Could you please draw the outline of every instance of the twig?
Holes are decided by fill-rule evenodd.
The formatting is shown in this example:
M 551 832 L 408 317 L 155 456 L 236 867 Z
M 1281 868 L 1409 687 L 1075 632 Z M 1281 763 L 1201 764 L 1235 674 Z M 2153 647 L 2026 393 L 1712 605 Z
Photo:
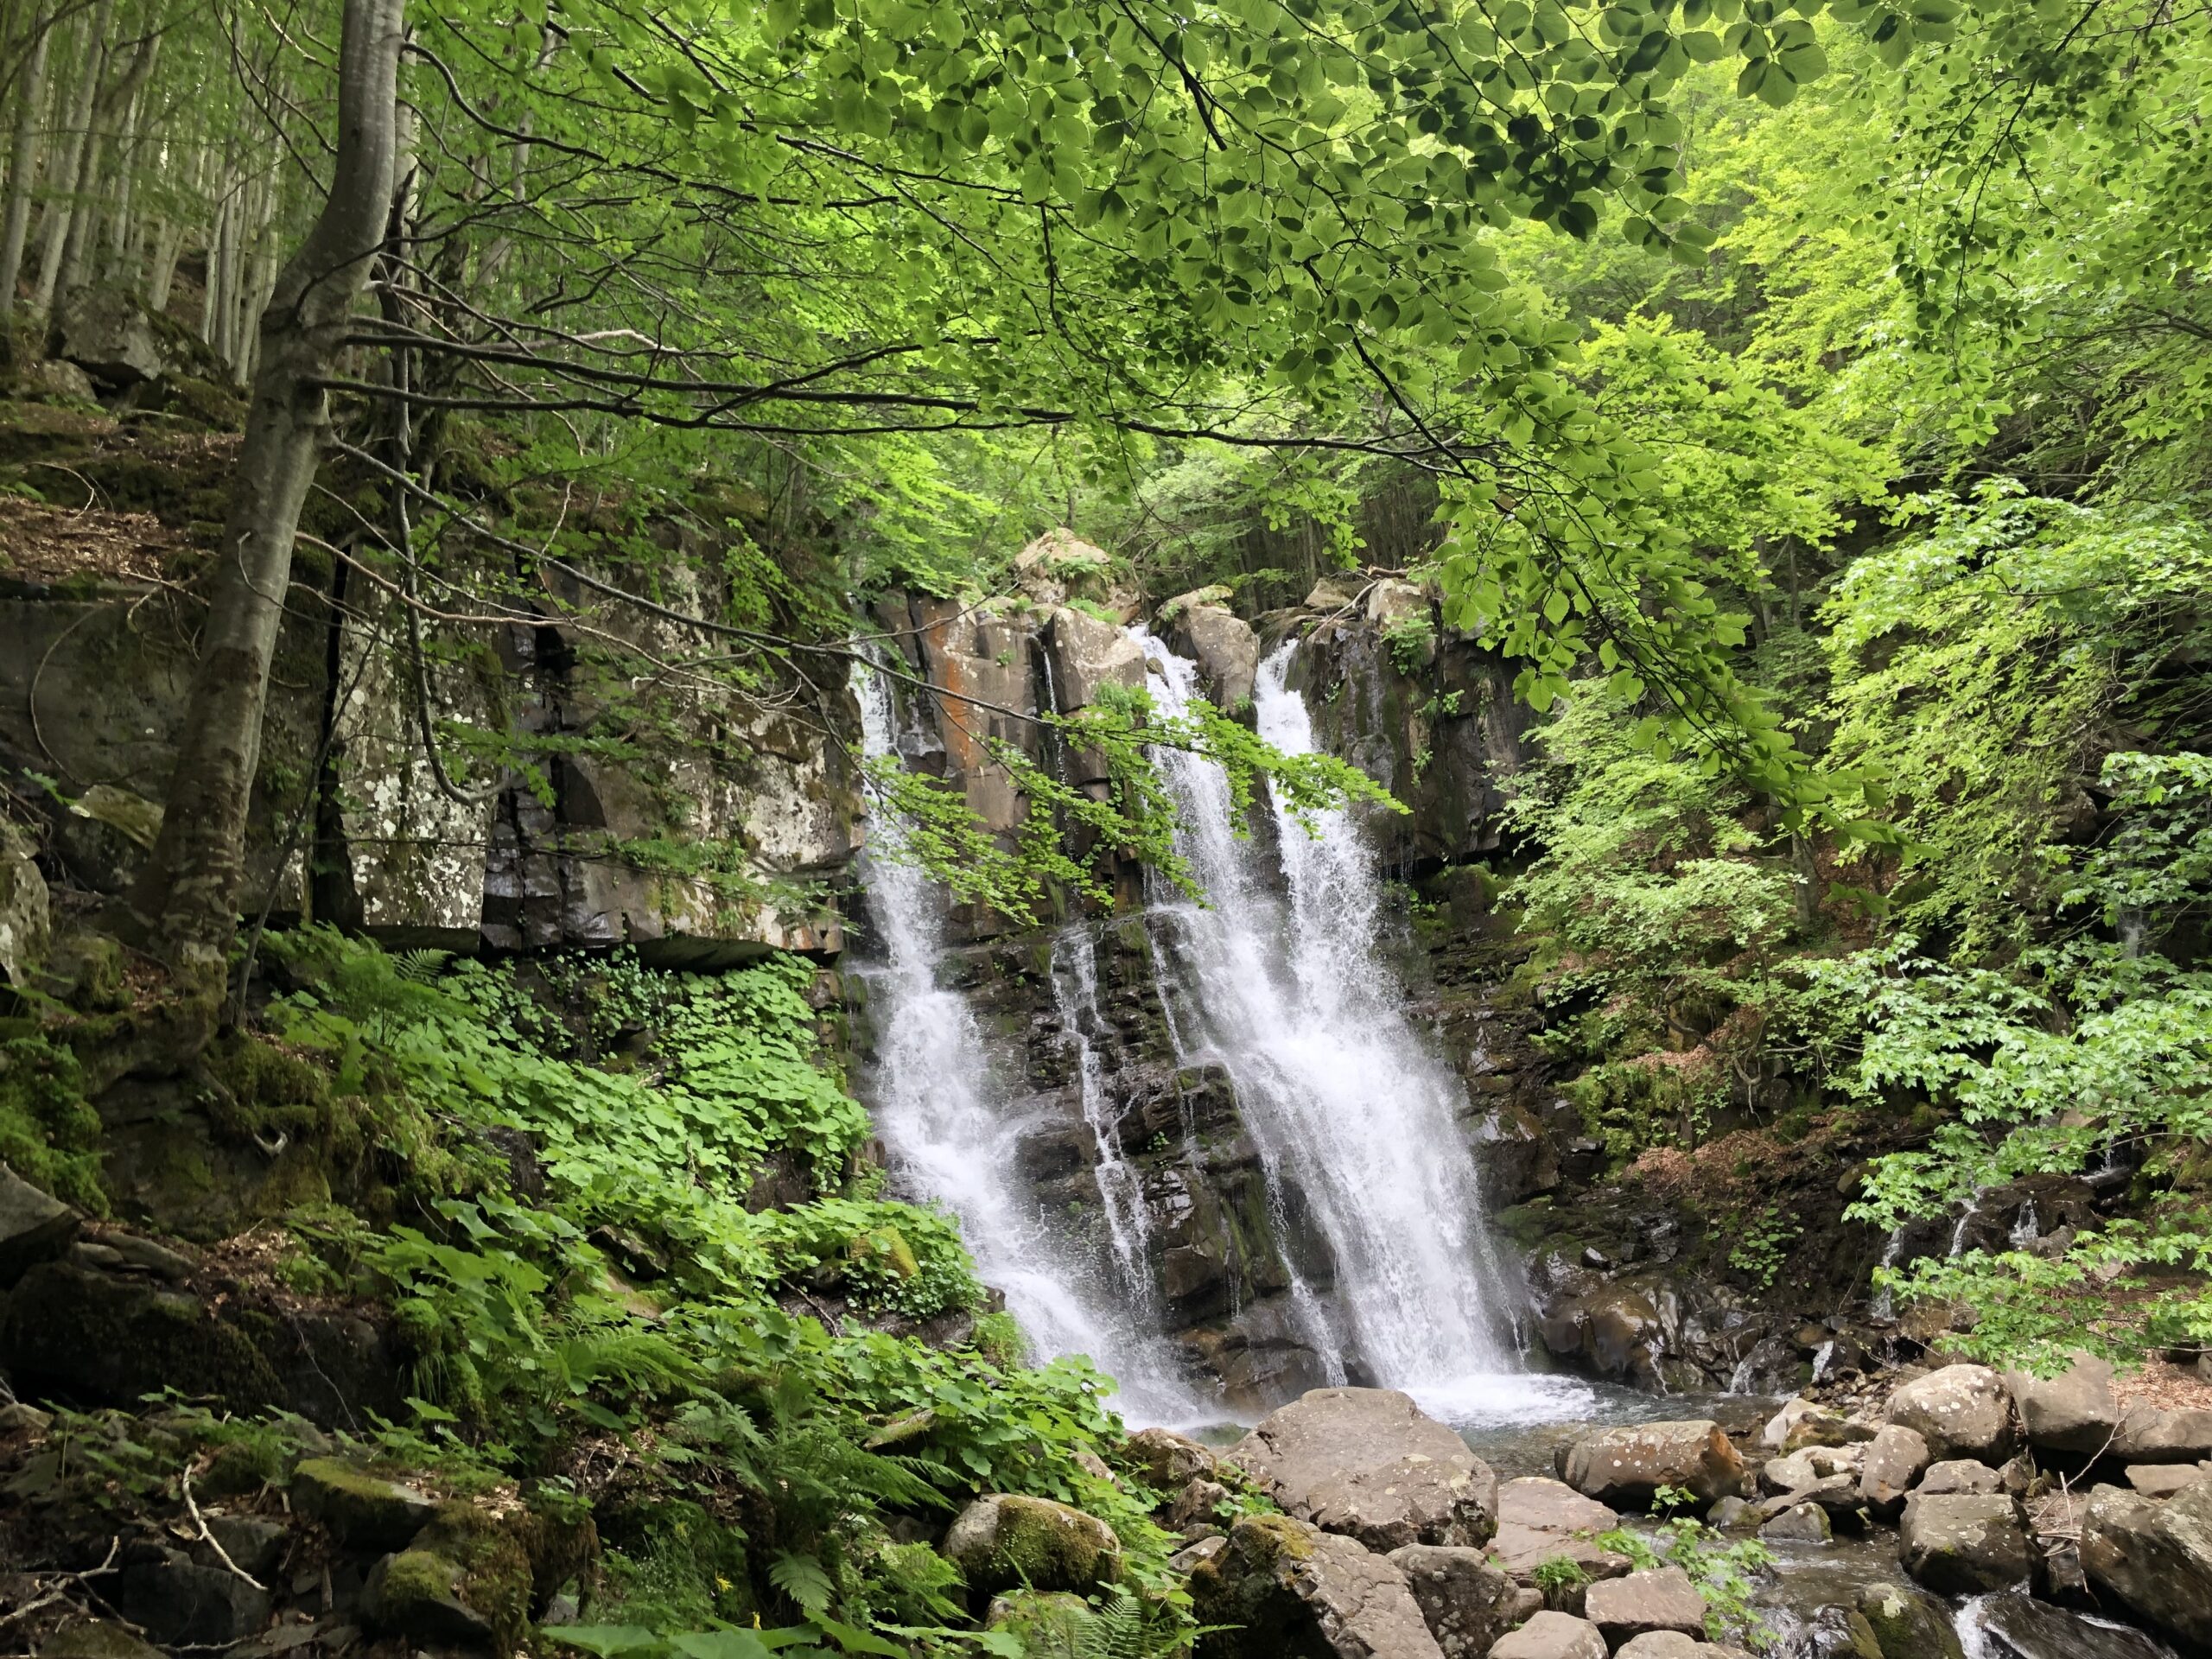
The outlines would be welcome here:
M 202 1538 L 210 1547 L 224 1567 L 237 1577 L 257 1591 L 265 1591 L 266 1586 L 238 1567 L 211 1531 L 194 1497 L 191 1488 L 192 1471 L 188 1467 L 181 1477 L 181 1490 L 184 1503 Z
M 78 1585 L 89 1579 L 111 1573 L 115 1570 L 113 1564 L 119 1549 L 119 1535 L 111 1536 L 109 1550 L 99 1567 L 77 1573 L 60 1575 L 55 1581 L 58 1586 Z M 56 1587 L 53 1592 L 0 1617 L 0 1625 L 4 1625 L 26 1618 L 44 1608 L 66 1601 L 67 1598 L 64 1588 Z

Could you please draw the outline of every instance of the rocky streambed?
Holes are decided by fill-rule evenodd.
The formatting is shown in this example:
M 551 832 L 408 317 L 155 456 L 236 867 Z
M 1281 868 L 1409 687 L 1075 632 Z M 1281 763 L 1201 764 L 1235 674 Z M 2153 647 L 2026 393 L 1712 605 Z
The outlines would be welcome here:
M 1346 1659 L 1710 1659 L 1755 1651 L 1813 1659 L 2145 1659 L 2212 1652 L 2212 1412 L 2120 1404 L 2107 1366 L 2089 1359 L 2047 1381 L 1967 1364 L 1897 1373 L 1849 1411 L 1799 1397 L 1672 1399 L 1592 1389 L 1580 1421 L 1482 1422 L 1455 1431 L 1390 1389 L 1319 1389 L 1271 1414 L 1234 1444 L 1214 1447 L 1156 1428 L 1131 1440 L 1156 1485 L 1176 1493 L 1161 1514 L 1191 1540 L 1179 1558 L 1202 1622 L 1201 1659 L 1256 1659 L 1284 1653 Z M 995 1617 L 1017 1622 L 1042 1616 L 1025 1590 L 1001 1602 Z

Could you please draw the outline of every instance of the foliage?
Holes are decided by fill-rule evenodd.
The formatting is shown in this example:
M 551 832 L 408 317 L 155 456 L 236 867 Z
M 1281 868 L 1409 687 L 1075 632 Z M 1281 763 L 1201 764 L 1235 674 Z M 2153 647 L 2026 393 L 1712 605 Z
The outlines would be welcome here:
M 100 1121 L 85 1095 L 80 1067 L 71 1050 L 38 1033 L 0 1039 L 0 1160 L 20 1178 L 94 1214 L 106 1214 L 107 1202 L 99 1183 Z
M 1756 1540 L 1726 1541 L 1723 1535 L 1688 1516 L 1676 1516 L 1662 1522 L 1653 1537 L 1621 1527 L 1598 1535 L 1599 1548 L 1628 1559 L 1637 1571 L 1669 1565 L 1683 1569 L 1706 1601 L 1707 1632 L 1717 1641 L 1734 1641 L 1763 1649 L 1771 1641 L 1751 1602 L 1755 1574 L 1773 1564 L 1773 1554 Z M 1658 1497 L 1663 1499 L 1670 1489 L 1662 1488 Z

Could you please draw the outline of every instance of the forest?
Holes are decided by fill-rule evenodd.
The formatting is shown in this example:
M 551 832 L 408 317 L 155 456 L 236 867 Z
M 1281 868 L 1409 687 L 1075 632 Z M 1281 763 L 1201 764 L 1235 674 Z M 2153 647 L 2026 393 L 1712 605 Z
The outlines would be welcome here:
M 2212 12 L 2183 0 L 563 0 L 531 12 L 466 0 L 0 0 L 0 1652 L 99 1659 L 168 1653 L 1077 1658 L 2212 1653 Z M 1821 1548 L 1879 1553 L 1842 1601 L 1791 1576 Z M 1430 1513 L 1382 1483 L 1436 1459 L 1471 1471 Z M 1585 1447 L 1637 1433 L 1650 1478 L 1607 1483 Z M 1601 1609 L 1673 1573 L 1690 1621 Z M 1416 1426 L 1325 1416 L 1400 1388 Z

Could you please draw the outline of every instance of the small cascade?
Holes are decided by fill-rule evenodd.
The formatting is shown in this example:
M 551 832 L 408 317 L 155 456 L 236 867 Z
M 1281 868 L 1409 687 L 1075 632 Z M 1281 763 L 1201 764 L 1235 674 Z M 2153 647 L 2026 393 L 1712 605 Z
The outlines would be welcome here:
M 2042 1236 L 2038 1211 L 2031 1196 L 2023 1203 L 2009 1234 L 2009 1244 L 2013 1250 L 2023 1250 L 2039 1241 Z
M 899 826 L 880 817 L 871 823 L 867 886 L 877 935 L 855 971 L 867 982 L 879 1039 L 865 1088 L 900 1190 L 951 1211 L 983 1281 L 1001 1292 L 1039 1359 L 1084 1353 L 1118 1380 L 1124 1414 L 1140 1421 L 1189 1422 L 1210 1414 L 1179 1378 L 1172 1352 L 1140 1302 L 1116 1292 L 1078 1243 L 1052 1223 L 1016 1178 L 1018 1148 L 1027 1124 L 993 1077 L 980 1030 L 964 998 L 938 983 L 944 906 L 938 887 L 920 868 L 895 856 Z M 856 668 L 854 686 L 862 709 L 865 751 L 870 757 L 895 753 L 898 729 L 889 684 L 883 676 Z
M 1905 1244 L 1906 1225 L 1900 1224 L 1891 1230 L 1883 1255 L 1878 1265 L 1878 1272 L 1895 1268 Z M 1878 1323 L 1889 1322 L 1895 1318 L 1895 1294 L 1891 1288 L 1885 1287 L 1878 1291 L 1870 1306 L 1870 1318 Z
M 1103 1061 L 1092 1039 L 1108 1025 L 1099 1004 L 1096 940 L 1085 929 L 1071 927 L 1055 940 L 1050 969 L 1056 1004 L 1066 1032 L 1076 1046 L 1083 1115 L 1096 1140 L 1099 1160 L 1093 1171 L 1107 1220 L 1119 1294 L 1136 1303 L 1141 1315 L 1153 1315 L 1155 1298 L 1147 1250 L 1148 1223 L 1139 1173 L 1128 1161 L 1120 1137 L 1116 1113 L 1104 1087 Z
M 1382 886 L 1357 825 L 1347 812 L 1319 814 L 1311 835 L 1274 804 L 1287 903 L 1267 882 L 1255 842 L 1237 835 L 1226 779 L 1214 763 L 1166 749 L 1154 758 L 1178 811 L 1177 844 L 1206 895 L 1203 906 L 1163 893 L 1155 905 L 1157 964 L 1176 1012 L 1173 1033 L 1185 1064 L 1219 1063 L 1228 1071 L 1280 1210 L 1292 1194 L 1336 1260 L 1335 1293 L 1325 1299 L 1306 1289 L 1300 1309 L 1320 1352 L 1349 1357 L 1365 1377 L 1408 1389 L 1445 1412 L 1495 1410 L 1526 1391 L 1492 1308 L 1506 1300 L 1478 1209 L 1477 1170 L 1456 1121 L 1465 1088 L 1404 1019 L 1400 987 L 1379 954 Z M 1288 753 L 1311 753 L 1316 745 L 1302 700 L 1286 686 L 1291 645 L 1262 664 L 1255 697 L 1261 734 Z M 1138 630 L 1151 665 L 1154 701 L 1171 714 L 1198 696 L 1196 667 Z

